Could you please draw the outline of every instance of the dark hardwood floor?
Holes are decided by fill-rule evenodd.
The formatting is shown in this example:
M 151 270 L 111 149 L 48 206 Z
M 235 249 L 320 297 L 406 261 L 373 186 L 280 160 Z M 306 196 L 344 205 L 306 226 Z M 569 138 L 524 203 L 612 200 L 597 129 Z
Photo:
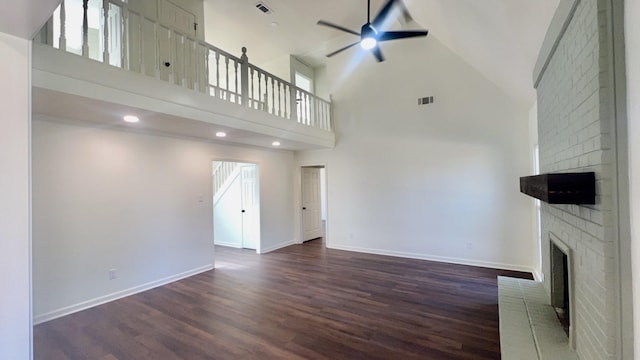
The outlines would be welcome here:
M 531 278 L 529 274 L 325 249 L 321 239 L 258 256 L 254 251 L 216 247 L 216 269 L 193 277 L 36 326 L 34 330 L 34 359 L 374 359 L 500 359 L 496 276 L 501 275 Z

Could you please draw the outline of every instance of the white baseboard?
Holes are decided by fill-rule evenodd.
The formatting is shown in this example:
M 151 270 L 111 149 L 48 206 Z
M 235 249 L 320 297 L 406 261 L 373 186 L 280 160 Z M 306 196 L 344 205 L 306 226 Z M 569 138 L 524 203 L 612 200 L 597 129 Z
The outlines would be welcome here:
M 221 241 L 214 241 L 214 245 L 221 246 L 236 248 L 242 248 L 242 244 L 225 242 Z
M 213 265 L 207 265 L 198 268 L 164 278 L 127 289 L 99 297 L 42 314 L 35 315 L 33 319 L 34 325 L 42 323 L 68 315 L 116 300 L 125 297 L 129 296 L 161 286 L 214 269 Z
M 261 248 L 259 254 L 263 254 L 277 250 L 288 246 L 298 244 L 295 240 L 291 240 L 289 241 L 283 242 L 278 244 L 263 248 Z
M 457 258 L 436 256 L 403 252 L 366 248 L 348 246 L 336 245 L 327 245 L 328 248 L 339 250 L 351 251 L 372 254 L 389 256 L 431 261 L 456 264 L 473 266 L 486 268 L 506 270 L 533 273 L 533 269 L 524 266 L 509 264 L 489 262 Z

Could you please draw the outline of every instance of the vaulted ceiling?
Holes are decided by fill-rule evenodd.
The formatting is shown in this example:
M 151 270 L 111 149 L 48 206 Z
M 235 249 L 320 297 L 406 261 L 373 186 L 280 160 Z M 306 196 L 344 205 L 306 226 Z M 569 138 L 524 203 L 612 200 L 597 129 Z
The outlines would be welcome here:
M 533 68 L 548 26 L 560 0 L 404 0 L 415 22 L 403 25 L 409 28 L 428 28 L 431 36 L 436 38 L 520 103 L 529 107 L 535 100 L 532 78 Z M 316 22 L 321 19 L 340 24 L 357 31 L 366 19 L 366 0 L 262 0 L 274 12 L 266 15 L 255 9 L 256 0 L 204 0 L 208 41 L 232 53 L 239 53 L 240 47 L 245 46 L 249 49 L 250 62 L 263 65 L 288 54 L 296 55 L 315 67 L 325 61 L 324 54 L 334 49 L 336 43 L 345 45 L 358 39 L 331 29 L 317 26 Z M 386 0 L 372 0 L 372 14 L 376 13 Z M 351 56 L 347 52 L 338 56 Z
M 404 0 L 415 21 L 410 27 L 430 29 L 430 36 L 435 37 L 522 104 L 529 105 L 533 103 L 535 96 L 532 86 L 532 71 L 547 28 L 560 0 Z M 324 19 L 358 30 L 366 18 L 366 0 L 262 0 L 274 12 L 266 16 L 255 8 L 256 0 L 204 0 L 209 37 L 214 44 L 233 53 L 239 53 L 239 47 L 248 46 L 250 58 L 256 64 L 267 63 L 277 58 L 294 54 L 315 66 L 326 60 L 323 56 L 329 49 L 328 44 L 342 43 L 346 44 L 353 39 L 337 31 L 317 26 L 317 20 Z M 24 38 L 30 38 L 44 23 L 60 0 L 24 0 L 15 2 L 0 2 L 0 31 Z M 372 0 L 372 12 L 376 13 L 386 0 Z

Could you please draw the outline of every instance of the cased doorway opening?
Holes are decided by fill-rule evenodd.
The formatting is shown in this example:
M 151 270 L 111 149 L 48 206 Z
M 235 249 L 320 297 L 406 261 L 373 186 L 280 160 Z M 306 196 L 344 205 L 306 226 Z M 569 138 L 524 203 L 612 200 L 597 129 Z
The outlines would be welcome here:
M 213 161 L 213 219 L 214 245 L 248 249 L 256 250 L 259 254 L 261 249 L 260 232 L 259 170 L 257 164 L 228 161 Z

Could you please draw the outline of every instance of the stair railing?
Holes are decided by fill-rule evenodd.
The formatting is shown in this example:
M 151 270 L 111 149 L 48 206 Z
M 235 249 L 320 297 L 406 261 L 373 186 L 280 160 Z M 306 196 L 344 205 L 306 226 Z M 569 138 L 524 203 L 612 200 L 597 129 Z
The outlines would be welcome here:
M 331 103 L 304 90 L 248 62 L 247 48 L 242 47 L 242 55 L 238 57 L 203 41 L 160 24 L 155 20 L 128 8 L 127 3 L 117 0 L 92 0 L 92 4 L 101 1 L 101 20 L 99 26 L 101 35 L 89 37 L 89 0 L 83 0 L 81 9 L 70 9 L 63 0 L 53 18 L 45 28 L 43 41 L 57 48 L 130 71 L 153 77 L 223 100 L 241 105 L 326 131 L 332 131 L 331 116 Z M 76 48 L 70 45 L 70 29 L 65 25 L 72 11 L 82 11 L 81 46 Z
M 213 171 L 213 191 L 214 199 L 218 196 L 218 192 L 223 189 L 225 185 L 228 181 L 231 176 L 236 172 L 240 165 L 239 163 L 223 161 L 224 162 L 219 162 Z

